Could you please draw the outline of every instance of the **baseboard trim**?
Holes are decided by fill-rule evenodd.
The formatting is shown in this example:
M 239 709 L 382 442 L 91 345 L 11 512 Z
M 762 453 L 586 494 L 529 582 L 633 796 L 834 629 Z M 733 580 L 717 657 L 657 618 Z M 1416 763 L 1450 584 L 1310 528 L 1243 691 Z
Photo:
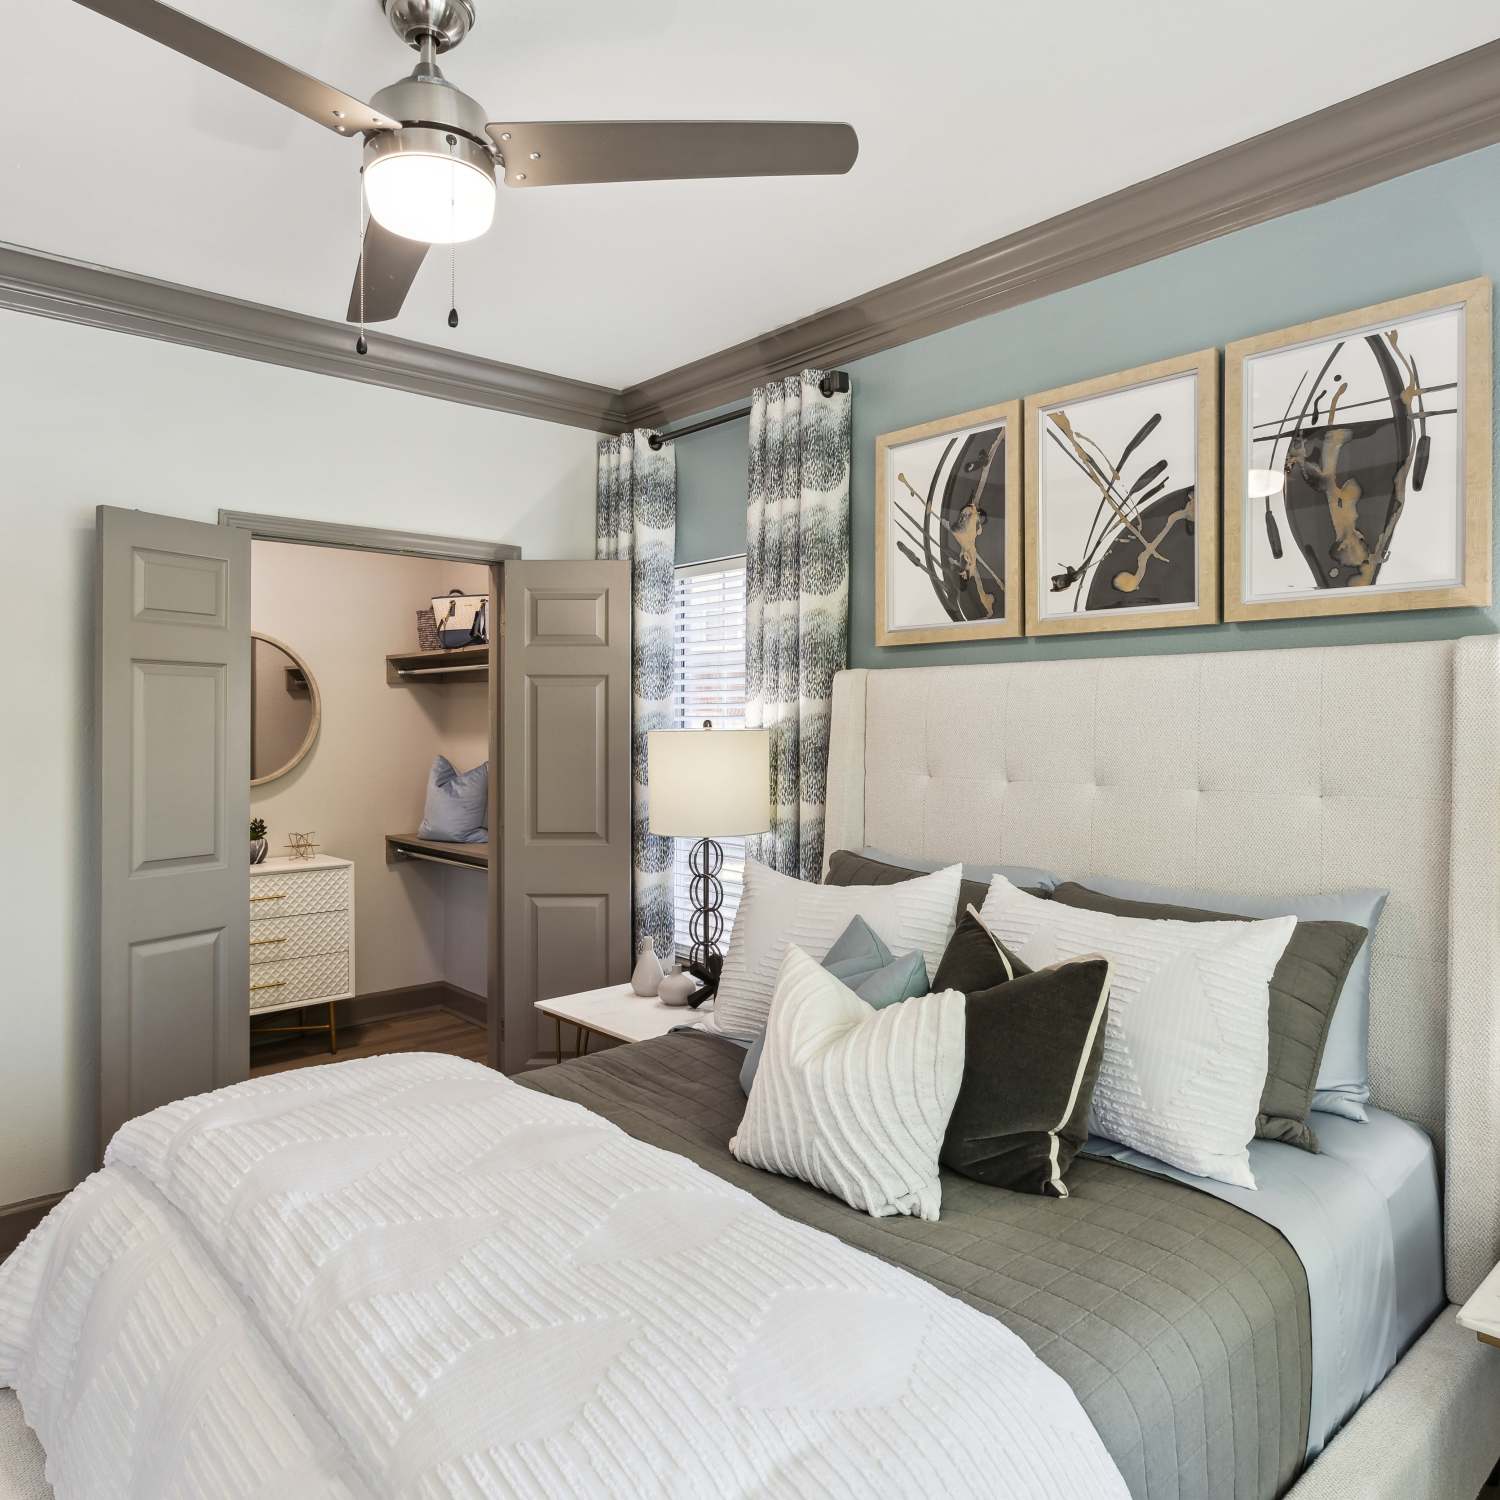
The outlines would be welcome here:
M 0 1206 L 0 1262 L 7 1258 L 66 1194 L 55 1193 Z
M 444 997 L 440 1002 L 440 1007 L 461 1018 L 479 1025 L 486 1025 L 488 1018 L 489 1005 L 486 997 L 445 981 L 440 987 L 444 992 Z
M 335 1002 L 336 1025 L 340 1028 L 370 1024 L 429 1010 L 443 1010 L 482 1026 L 487 1019 L 488 1007 L 486 998 L 443 981 L 436 981 L 426 984 L 393 988 Z M 322 1024 L 325 1003 L 311 1002 L 305 1009 L 313 1013 L 310 1020 Z M 287 1019 L 294 1011 L 278 1012 L 284 1025 L 295 1024 Z

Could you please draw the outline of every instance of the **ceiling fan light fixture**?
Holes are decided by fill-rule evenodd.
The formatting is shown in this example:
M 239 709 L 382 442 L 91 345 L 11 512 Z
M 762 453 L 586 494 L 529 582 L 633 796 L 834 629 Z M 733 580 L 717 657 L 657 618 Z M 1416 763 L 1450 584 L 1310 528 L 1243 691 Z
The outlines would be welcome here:
M 492 160 L 486 152 L 472 142 L 434 129 L 408 127 L 371 138 L 366 148 L 364 182 L 366 199 L 371 215 L 382 227 L 403 238 L 431 244 L 460 243 L 486 234 L 493 220 L 496 192 Z

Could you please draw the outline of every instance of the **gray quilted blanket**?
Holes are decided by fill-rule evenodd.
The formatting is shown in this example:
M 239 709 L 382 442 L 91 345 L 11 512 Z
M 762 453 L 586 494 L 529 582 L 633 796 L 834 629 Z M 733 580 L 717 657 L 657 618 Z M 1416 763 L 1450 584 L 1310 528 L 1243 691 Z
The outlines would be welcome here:
M 1295 1253 L 1279 1233 L 1241 1210 L 1191 1188 L 1114 1163 L 1081 1158 L 1070 1168 L 1066 1201 L 1016 1194 L 944 1172 L 941 1221 L 867 1217 L 810 1186 L 743 1166 L 726 1149 L 745 1106 L 737 1081 L 743 1051 L 711 1035 L 678 1033 L 528 1074 L 516 1081 L 593 1109 L 641 1140 L 681 1154 L 791 1216 L 895 1264 L 1006 1323 L 1072 1386 L 1137 1500 L 1271 1500 L 1287 1491 L 1301 1465 L 1307 1442 L 1311 1362 L 1307 1280 Z

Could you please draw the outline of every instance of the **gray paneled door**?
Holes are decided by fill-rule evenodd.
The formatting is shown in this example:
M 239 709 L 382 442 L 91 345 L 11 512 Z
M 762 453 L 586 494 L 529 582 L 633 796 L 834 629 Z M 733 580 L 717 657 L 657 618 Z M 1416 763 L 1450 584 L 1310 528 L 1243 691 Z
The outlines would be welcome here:
M 243 1079 L 247 1072 L 250 532 L 101 506 L 98 515 L 98 739 L 101 780 L 100 831 L 101 1142 L 126 1120 L 161 1103 Z
M 503 565 L 502 689 L 497 700 L 502 770 L 500 811 L 503 1025 L 502 1067 L 517 1072 L 538 1055 L 535 1000 L 599 987 L 628 979 L 631 955 L 631 644 L 630 565 L 625 562 L 506 561 Z

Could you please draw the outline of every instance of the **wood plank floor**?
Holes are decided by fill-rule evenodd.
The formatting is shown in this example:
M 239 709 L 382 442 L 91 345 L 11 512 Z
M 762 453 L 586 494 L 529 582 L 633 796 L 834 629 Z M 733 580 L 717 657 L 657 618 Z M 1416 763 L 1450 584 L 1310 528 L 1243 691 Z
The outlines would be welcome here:
M 252 1042 L 250 1077 L 293 1069 L 395 1052 L 441 1052 L 485 1063 L 487 1048 L 486 1028 L 445 1010 L 432 1010 L 339 1028 L 337 1054 L 328 1053 L 326 1034 L 318 1033 Z

